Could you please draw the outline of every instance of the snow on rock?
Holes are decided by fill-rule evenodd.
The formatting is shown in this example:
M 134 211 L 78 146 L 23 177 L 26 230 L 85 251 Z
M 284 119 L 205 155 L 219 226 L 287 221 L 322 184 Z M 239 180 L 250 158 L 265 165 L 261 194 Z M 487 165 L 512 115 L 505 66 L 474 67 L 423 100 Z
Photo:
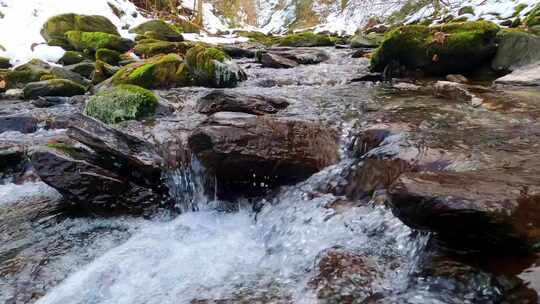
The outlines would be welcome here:
M 101 15 L 107 17 L 116 25 L 123 36 L 130 36 L 123 28 L 141 23 L 146 20 L 142 15 L 138 13 L 135 6 L 127 0 L 0 0 L 0 11 L 5 17 L 0 19 L 0 43 L 6 50 L 0 52 L 0 56 L 9 57 L 14 65 L 23 63 L 33 58 L 38 58 L 53 62 L 59 59 L 65 53 L 61 48 L 44 45 L 34 46 L 45 42 L 40 33 L 42 26 L 47 19 L 58 14 L 71 13 L 90 15 Z M 125 12 L 120 19 L 115 15 L 109 3 Z

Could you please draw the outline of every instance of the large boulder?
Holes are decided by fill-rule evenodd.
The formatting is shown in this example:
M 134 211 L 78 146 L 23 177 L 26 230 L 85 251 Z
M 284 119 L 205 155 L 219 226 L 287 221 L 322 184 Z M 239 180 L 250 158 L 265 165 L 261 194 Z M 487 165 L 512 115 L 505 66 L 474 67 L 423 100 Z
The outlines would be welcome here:
M 334 42 L 332 41 L 331 37 L 325 34 L 317 34 L 310 32 L 303 32 L 301 33 L 291 34 L 284 37 L 279 40 L 279 46 L 298 47 L 314 47 L 329 46 L 333 46 Z
M 99 32 L 106 33 L 118 36 L 119 34 L 115 25 L 109 20 L 106 17 L 93 15 L 62 14 L 49 18 L 44 24 L 41 30 L 41 34 L 45 40 L 50 44 L 55 44 L 55 42 L 62 44 L 65 43 L 65 34 L 70 31 L 95 32 Z
M 109 215 L 124 213 L 138 214 L 158 207 L 166 196 L 166 192 L 161 181 L 161 167 L 163 161 L 150 144 L 138 138 L 107 127 L 96 121 L 81 115 L 76 115 L 69 118 L 68 139 L 50 142 L 47 146 L 33 148 L 30 154 L 32 165 L 39 177 L 46 183 L 55 189 L 78 211 Z
M 65 36 L 70 46 L 74 49 L 80 51 L 87 51 L 94 52 L 102 48 L 114 50 L 121 52 L 126 52 L 134 46 L 134 42 L 128 39 L 115 35 L 107 33 L 97 32 L 70 31 L 66 32 Z
M 520 67 L 535 63 L 540 61 L 540 37 L 523 32 L 514 31 L 508 32 L 504 31 L 497 35 L 498 47 L 497 52 L 492 62 L 492 68 L 497 71 L 512 71 Z
M 86 105 L 85 114 L 108 124 L 114 124 L 123 121 L 141 119 L 151 117 L 155 114 L 158 103 L 157 97 L 149 90 L 133 85 L 120 85 L 115 87 L 101 91 L 90 98 Z
M 327 166 L 334 164 L 339 160 L 338 135 L 333 129 L 318 122 L 294 119 L 252 115 L 243 113 L 220 112 L 213 115 L 190 135 L 188 142 L 191 149 L 195 155 L 211 173 L 216 175 L 218 187 L 218 194 L 224 195 L 238 191 L 248 194 L 252 191 L 259 193 L 275 186 L 296 182 L 305 178 Z
M 52 79 L 43 81 L 28 83 L 23 89 L 23 95 L 25 99 L 31 99 L 44 96 L 60 96 L 69 97 L 77 95 L 82 95 L 86 92 L 86 88 L 79 84 L 70 80 L 64 79 Z
M 172 25 L 161 20 L 150 20 L 139 25 L 134 28 L 129 30 L 129 32 L 141 35 L 153 35 L 160 40 L 170 41 L 175 42 L 183 41 L 183 38 L 181 34 L 181 30 Z
M 240 112 L 258 115 L 271 114 L 277 113 L 280 110 L 286 108 L 289 104 L 285 99 L 279 98 L 269 97 L 261 95 L 254 95 L 224 90 L 214 90 L 202 97 L 197 102 L 197 111 L 203 114 L 210 115 L 219 112 Z
M 534 64 L 516 69 L 511 73 L 507 75 L 500 78 L 496 79 L 495 83 L 498 84 L 510 85 L 523 86 L 540 86 L 540 63 L 536 63 L 538 64 Z
M 351 47 L 354 48 L 374 48 L 378 47 L 381 43 L 384 37 L 384 35 L 372 32 L 374 33 L 372 33 L 367 34 L 359 33 L 355 35 L 351 38 L 349 42 Z
M 258 60 L 265 66 L 272 67 L 276 67 L 280 65 L 286 67 L 292 67 L 301 64 L 317 64 L 325 61 L 329 59 L 329 55 L 324 51 L 311 48 L 293 48 L 277 47 L 275 48 L 271 48 L 263 52 L 258 52 Z M 270 56 L 264 56 L 268 54 Z
M 112 83 L 116 85 L 121 84 L 131 84 L 140 86 L 148 89 L 178 87 L 187 86 L 192 84 L 192 79 L 187 67 L 184 63 L 183 58 L 175 54 L 168 54 L 154 57 L 145 61 L 133 63 L 121 68 L 112 78 Z
M 431 74 L 444 75 L 454 73 L 465 73 L 470 72 L 480 67 L 492 59 L 497 49 L 495 37 L 499 30 L 498 25 L 485 21 L 453 23 L 428 27 L 421 25 L 411 25 L 399 27 L 387 34 L 380 47 L 374 52 L 371 62 L 371 71 L 382 72 L 388 66 L 392 64 L 398 64 L 412 70 L 418 69 Z
M 135 54 L 144 58 L 149 58 L 157 55 L 164 54 L 168 54 L 173 53 L 181 55 L 185 55 L 188 49 L 192 47 L 194 43 L 188 42 L 173 42 L 151 39 L 143 39 L 145 40 L 138 41 L 133 50 Z
M 118 65 L 118 64 L 121 59 L 121 53 L 117 52 L 118 51 L 110 50 L 105 48 L 101 48 L 96 51 L 95 56 L 96 61 L 101 61 L 114 66 Z
M 434 232 L 438 238 L 451 247 L 462 250 L 483 250 L 490 253 L 524 253 L 540 249 L 540 176 L 533 171 L 517 172 L 504 171 L 482 171 L 457 173 L 447 172 L 404 173 L 389 190 L 394 214 L 411 227 Z
M 185 61 L 188 68 L 195 81 L 198 85 L 223 88 L 221 87 L 235 87 L 238 83 L 247 79 L 247 75 L 241 67 L 237 64 L 227 55 L 221 50 L 199 44 L 193 47 L 187 51 Z
M 40 81 L 43 76 L 49 74 L 52 67 L 48 63 L 38 59 L 33 59 L 26 63 L 16 67 L 12 70 L 5 70 L 0 73 L 0 78 L 6 82 L 6 88 L 21 88 L 28 83 Z

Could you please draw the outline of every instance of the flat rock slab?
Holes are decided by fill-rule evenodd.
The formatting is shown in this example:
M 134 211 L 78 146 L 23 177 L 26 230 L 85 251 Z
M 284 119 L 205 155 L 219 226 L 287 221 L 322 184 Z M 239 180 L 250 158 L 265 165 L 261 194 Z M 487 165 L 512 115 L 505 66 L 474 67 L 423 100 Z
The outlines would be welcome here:
M 271 114 L 277 113 L 280 110 L 286 108 L 289 104 L 285 99 L 281 98 L 269 97 L 261 95 L 250 95 L 242 93 L 222 90 L 215 90 L 199 99 L 197 103 L 197 111 L 200 113 L 209 115 L 219 112 L 240 112 L 258 115 Z
M 390 189 L 393 213 L 405 223 L 414 228 L 435 232 L 439 238 L 450 246 L 459 249 L 484 250 L 491 253 L 496 249 L 500 252 L 518 253 L 537 250 L 540 245 L 540 175 L 536 172 L 509 170 L 496 170 L 492 171 L 478 171 L 458 173 L 446 172 L 403 173 Z
M 540 63 L 536 63 L 538 64 L 531 65 L 517 69 L 511 73 L 503 77 L 499 78 L 494 82 L 497 84 L 513 85 L 522 86 L 540 86 Z

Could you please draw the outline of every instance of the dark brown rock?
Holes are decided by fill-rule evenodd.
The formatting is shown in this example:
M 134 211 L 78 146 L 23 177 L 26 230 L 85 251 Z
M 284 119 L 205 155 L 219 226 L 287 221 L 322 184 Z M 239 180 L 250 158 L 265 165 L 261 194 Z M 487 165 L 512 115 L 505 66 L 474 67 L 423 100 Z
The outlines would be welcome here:
M 268 97 L 261 95 L 249 95 L 231 91 L 219 90 L 215 90 L 199 99 L 197 106 L 197 112 L 209 115 L 219 112 L 240 112 L 258 115 L 271 114 L 275 113 L 282 109 L 286 108 L 289 104 L 286 100 L 279 98 Z
M 241 113 L 221 112 L 213 115 L 201 126 L 196 129 L 189 138 L 189 146 L 194 153 L 211 172 L 216 176 L 220 189 L 226 192 L 240 190 L 245 193 L 251 189 L 256 192 L 278 185 L 293 183 L 305 178 L 327 166 L 334 164 L 339 160 L 338 145 L 338 135 L 334 130 L 317 122 L 293 119 L 259 116 Z
M 14 131 L 22 133 L 31 133 L 36 132 L 39 121 L 35 117 L 27 115 L 10 115 L 8 116 L 0 116 L 0 133 L 11 131 Z
M 405 223 L 414 228 L 435 232 L 437 237 L 451 247 L 458 249 L 483 250 L 494 254 L 527 252 L 538 249 L 540 242 L 540 175 L 533 172 L 513 172 L 514 170 L 501 170 L 497 171 L 484 171 L 457 173 L 443 172 L 404 173 L 390 189 L 393 213 Z
M 270 53 L 265 53 L 261 55 L 261 59 L 260 61 L 263 67 L 274 68 L 293 68 L 298 66 L 299 64 L 295 61 L 291 60 L 276 54 Z

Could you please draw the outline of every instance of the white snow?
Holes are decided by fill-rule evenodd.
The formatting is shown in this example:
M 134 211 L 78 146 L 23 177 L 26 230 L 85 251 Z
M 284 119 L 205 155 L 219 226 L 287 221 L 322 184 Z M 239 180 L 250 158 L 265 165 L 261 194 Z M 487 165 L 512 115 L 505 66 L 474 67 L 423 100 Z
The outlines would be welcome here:
M 134 25 L 147 20 L 139 13 L 133 16 L 137 8 L 127 0 L 0 0 L 0 11 L 4 16 L 0 21 L 0 45 L 4 46 L 7 51 L 0 51 L 0 55 L 11 59 L 13 64 L 23 63 L 33 58 L 38 58 L 53 62 L 59 59 L 63 54 L 62 48 L 39 45 L 32 50 L 32 44 L 44 43 L 44 39 L 40 36 L 40 31 L 45 21 L 52 16 L 65 13 L 75 13 L 89 15 L 102 15 L 111 20 L 118 28 L 122 35 L 128 36 L 127 31 L 121 28 L 127 25 Z M 120 18 L 116 17 L 107 3 L 109 2 L 122 10 L 126 13 Z
M 234 35 L 213 36 L 202 34 L 198 34 L 186 33 L 182 36 L 187 40 L 191 41 L 195 41 L 213 44 L 229 44 L 240 43 L 249 41 L 249 38 L 243 37 L 238 37 Z

